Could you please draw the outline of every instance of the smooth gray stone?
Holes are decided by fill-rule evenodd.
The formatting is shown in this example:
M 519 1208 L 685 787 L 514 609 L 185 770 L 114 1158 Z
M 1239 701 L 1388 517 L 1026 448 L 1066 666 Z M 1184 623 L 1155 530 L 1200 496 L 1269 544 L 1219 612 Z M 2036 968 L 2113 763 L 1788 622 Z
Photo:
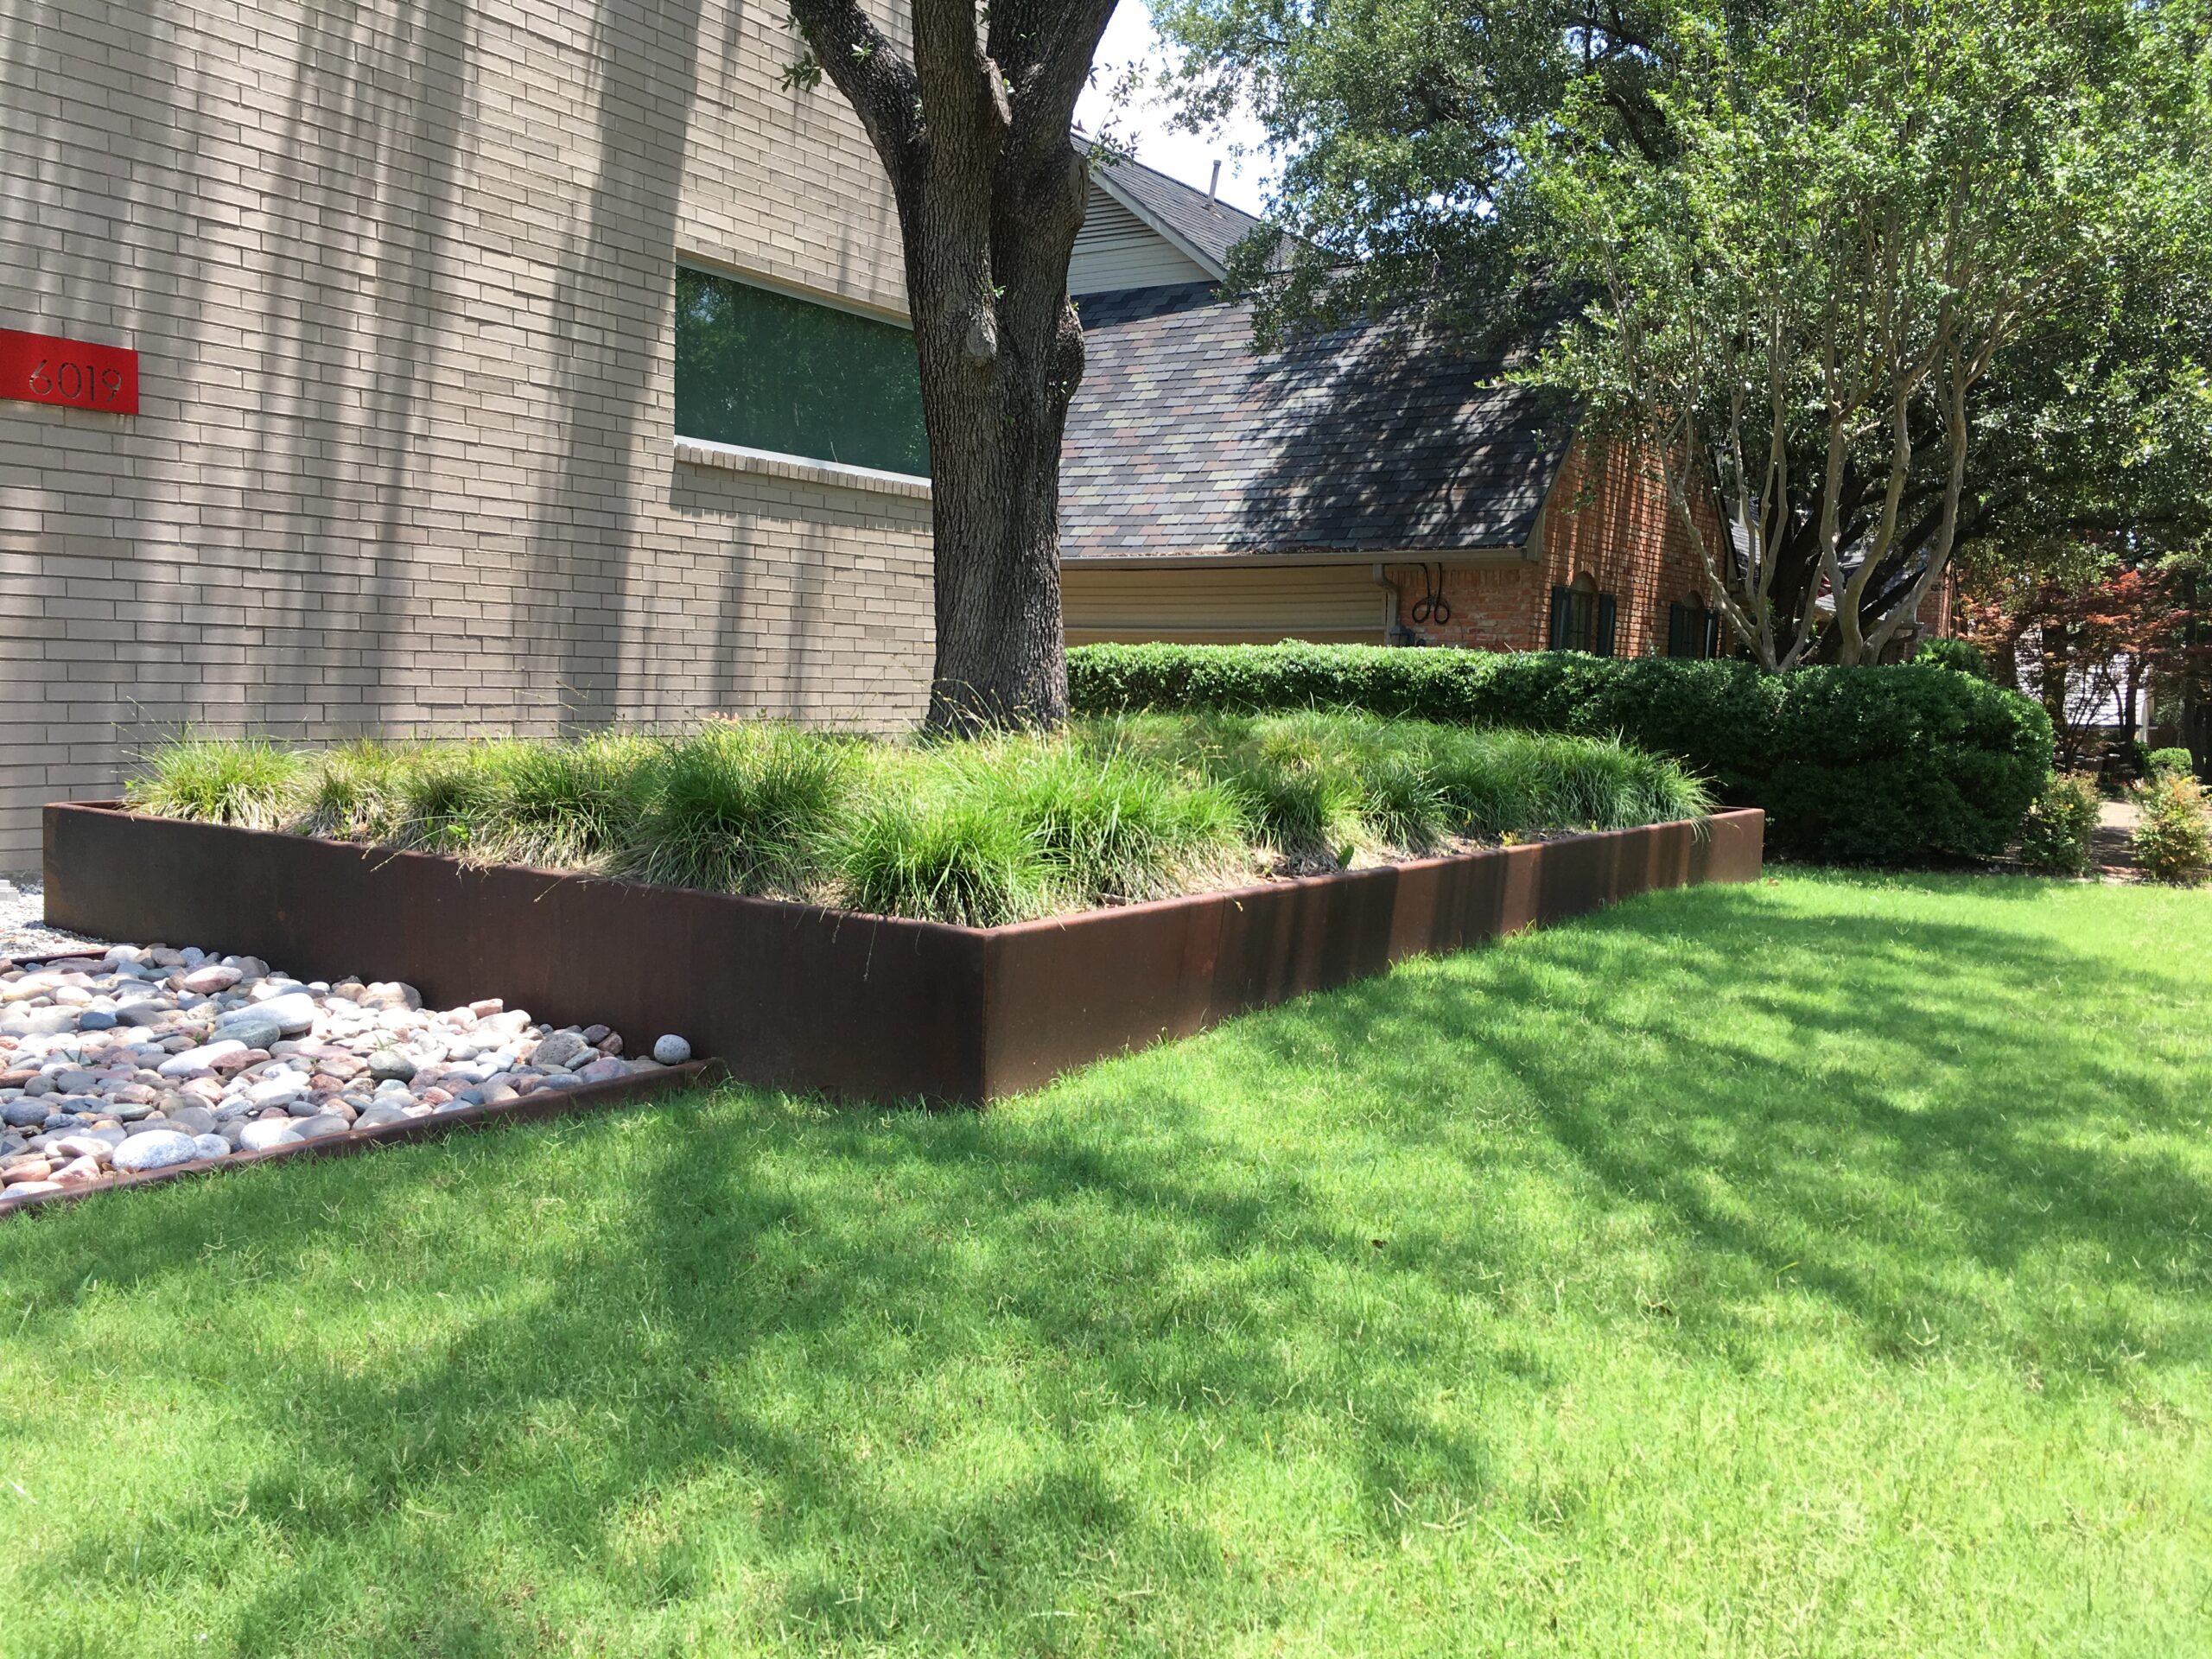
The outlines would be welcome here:
M 251 1049 L 266 1049 L 281 1038 L 283 1031 L 280 1022 L 257 1007 L 248 1007 L 226 1015 L 218 1021 L 214 1033 L 217 1040 L 235 1040 Z
M 162 1168 L 191 1160 L 201 1155 L 193 1137 L 175 1130 L 159 1129 L 129 1136 L 116 1147 L 113 1155 L 114 1166 L 118 1172 L 135 1173 Z
M 346 1132 L 351 1126 L 342 1118 L 328 1113 L 303 1120 L 296 1120 L 289 1126 L 303 1139 L 321 1138 Z
M 56 1035 L 76 1029 L 79 1012 L 74 1007 L 58 1006 L 43 1008 L 26 1009 L 0 1016 L 0 1033 L 19 1037 L 39 1035 Z
M 271 997 L 254 1005 L 254 1011 L 276 1022 L 284 1036 L 301 1036 L 312 1030 L 319 1011 L 312 995 L 302 988 Z
M 685 1063 L 691 1058 L 691 1045 L 683 1037 L 672 1033 L 663 1035 L 655 1041 L 652 1052 L 652 1058 L 665 1065 L 674 1065 Z
M 571 1068 L 594 1056 L 592 1046 L 586 1043 L 579 1033 L 568 1031 L 556 1031 L 549 1034 L 539 1045 L 533 1056 L 533 1063 L 542 1067 Z
M 210 1133 L 194 1136 L 195 1156 L 201 1158 L 220 1158 L 229 1155 L 233 1149 L 230 1142 L 222 1136 Z
M 117 1013 L 88 1008 L 77 1018 L 76 1028 L 80 1031 L 95 1031 L 113 1029 L 120 1023 Z
M 257 1122 L 245 1125 L 239 1136 L 238 1144 L 241 1150 L 258 1150 L 278 1145 L 296 1143 L 304 1139 L 291 1121 L 277 1122 Z
M 370 1055 L 367 1063 L 367 1076 L 378 1082 L 395 1081 L 403 1084 L 412 1081 L 418 1066 L 413 1058 L 396 1048 L 382 1048 Z
M 46 1100 L 43 1096 L 26 1096 L 8 1102 L 0 1109 L 0 1122 L 13 1128 L 41 1126 L 51 1113 Z

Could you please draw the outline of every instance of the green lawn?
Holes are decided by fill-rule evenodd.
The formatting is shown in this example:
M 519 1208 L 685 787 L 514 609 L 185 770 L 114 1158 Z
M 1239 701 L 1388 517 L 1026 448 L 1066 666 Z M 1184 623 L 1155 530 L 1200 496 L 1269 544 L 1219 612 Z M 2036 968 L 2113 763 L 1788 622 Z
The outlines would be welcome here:
M 0 1224 L 0 1653 L 899 1653 L 2179 1655 L 2212 1652 L 2212 895 L 2012 881 L 1800 876 L 1669 896 L 1257 1017 L 979 1116 L 841 1110 L 742 1091 L 344 1160 L 243 1172 Z

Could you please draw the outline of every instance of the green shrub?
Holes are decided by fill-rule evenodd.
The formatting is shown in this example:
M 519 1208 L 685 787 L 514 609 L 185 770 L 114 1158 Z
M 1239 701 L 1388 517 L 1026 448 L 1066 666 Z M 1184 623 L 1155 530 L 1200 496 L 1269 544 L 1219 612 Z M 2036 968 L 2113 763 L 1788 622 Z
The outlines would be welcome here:
M 1942 668 L 1986 681 L 1991 678 L 1986 658 L 1979 646 L 1967 640 L 1957 639 L 1938 639 L 1922 642 L 1910 658 L 1914 664 Z
M 1994 857 L 2012 843 L 2028 807 L 2051 774 L 2052 738 L 2049 716 L 2036 702 L 1964 674 L 1923 665 L 1848 669 L 1815 667 L 1777 677 L 1738 661 L 1597 658 L 1567 652 L 1508 654 L 1354 646 L 1192 646 L 1088 645 L 1069 652 L 1071 702 L 1085 715 L 1188 710 L 1242 713 L 1325 707 L 1474 727 L 1511 727 L 1622 739 L 1641 751 L 1672 757 L 1709 780 L 1721 803 L 1765 808 L 1771 846 L 1793 856 L 1899 864 L 1935 856 Z
M 2205 798 L 2202 786 L 2190 775 L 2166 773 L 2156 776 L 2139 789 L 2136 798 L 2141 816 L 2131 842 L 2137 867 L 2155 880 L 2190 884 L 2202 878 L 2212 862 L 2212 831 L 2208 831 Z
M 716 721 L 665 747 L 656 766 L 636 784 L 643 802 L 613 861 L 621 873 L 653 883 L 730 893 L 797 892 L 820 874 L 829 838 L 848 796 L 854 770 L 851 744 L 778 723 Z
M 125 785 L 125 800 L 133 809 L 161 816 L 259 829 L 277 828 L 289 816 L 307 767 L 303 756 L 261 739 L 204 739 L 187 736 L 162 745 L 141 758 L 145 772 Z
M 2099 823 L 2100 798 L 2093 782 L 2077 776 L 2056 776 L 2032 804 L 2021 825 L 2019 861 L 2029 868 L 2052 874 L 2078 876 L 2088 870 L 2093 835 Z
M 2190 750 L 2180 747 L 2169 747 L 2150 751 L 2145 758 L 2146 773 L 2152 776 L 2165 774 L 2194 776 L 2194 760 Z

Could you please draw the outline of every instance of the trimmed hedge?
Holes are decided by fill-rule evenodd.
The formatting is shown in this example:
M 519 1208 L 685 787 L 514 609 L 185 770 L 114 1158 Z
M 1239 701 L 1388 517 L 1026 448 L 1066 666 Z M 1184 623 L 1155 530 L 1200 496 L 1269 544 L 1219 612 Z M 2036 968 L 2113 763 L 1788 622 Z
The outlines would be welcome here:
M 1933 666 L 1813 667 L 1776 677 L 1738 661 L 1598 658 L 1573 652 L 1495 654 L 1437 649 L 1302 645 L 1213 646 L 1095 645 L 1069 652 L 1071 707 L 1088 715 L 1173 709 L 1249 712 L 1309 706 L 1341 707 L 1424 720 L 1606 735 L 1680 760 L 1710 779 L 1724 804 L 1764 807 L 1773 849 L 1804 859 L 1889 864 L 2002 854 L 2053 772 L 2053 732 L 2047 713 L 2035 702 L 1967 675 Z

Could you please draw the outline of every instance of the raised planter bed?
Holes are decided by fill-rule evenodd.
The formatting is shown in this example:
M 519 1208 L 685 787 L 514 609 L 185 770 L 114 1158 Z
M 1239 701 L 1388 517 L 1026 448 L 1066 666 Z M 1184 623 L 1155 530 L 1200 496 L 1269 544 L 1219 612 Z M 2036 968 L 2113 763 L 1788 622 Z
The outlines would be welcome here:
M 493 994 L 556 1023 L 595 1019 L 623 1030 L 680 1030 L 741 1081 L 861 1098 L 979 1104 L 1031 1088 L 1087 1061 L 1199 1031 L 1236 1013 L 1351 982 L 1409 956 L 1441 953 L 1662 887 L 1755 879 L 1761 868 L 1764 815 L 1756 810 L 1262 885 L 985 930 L 899 919 L 513 867 L 467 868 L 448 858 L 137 815 L 105 803 L 48 805 L 43 820 L 47 921 L 99 938 L 189 941 L 283 963 L 296 975 L 357 972 L 408 982 L 436 1003 Z

